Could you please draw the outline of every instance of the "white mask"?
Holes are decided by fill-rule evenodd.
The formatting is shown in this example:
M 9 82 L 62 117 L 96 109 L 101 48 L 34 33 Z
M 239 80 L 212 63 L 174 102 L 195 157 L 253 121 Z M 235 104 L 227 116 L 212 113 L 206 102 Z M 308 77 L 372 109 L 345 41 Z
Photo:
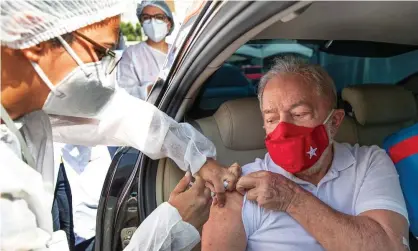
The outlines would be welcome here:
M 109 74 L 105 73 L 110 64 L 114 64 L 118 60 L 107 57 L 98 62 L 83 63 L 66 41 L 58 37 L 63 46 L 79 65 L 62 80 L 58 84 L 54 85 L 52 83 L 37 63 L 30 62 L 40 77 L 51 90 L 44 104 L 43 109 L 47 114 L 87 118 L 92 118 L 96 116 L 108 102 L 115 92 L 116 74 L 116 68 Z
M 158 21 L 154 18 L 149 21 L 147 21 L 142 24 L 145 34 L 153 41 L 157 43 L 161 41 L 165 38 L 168 33 L 168 26 L 166 22 Z

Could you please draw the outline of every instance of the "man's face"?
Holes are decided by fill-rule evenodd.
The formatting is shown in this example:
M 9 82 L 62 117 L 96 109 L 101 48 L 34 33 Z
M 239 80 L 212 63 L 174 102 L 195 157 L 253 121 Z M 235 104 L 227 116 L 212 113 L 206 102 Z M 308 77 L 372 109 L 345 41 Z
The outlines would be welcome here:
M 262 101 L 262 110 L 266 134 L 271 134 L 280 122 L 285 122 L 306 127 L 315 127 L 323 123 L 331 111 L 331 103 L 323 96 L 319 94 L 315 86 L 304 82 L 299 76 L 293 75 L 283 75 L 272 78 L 267 84 L 264 90 Z M 332 124 L 336 129 L 340 124 L 344 115 L 344 111 L 340 110 L 336 110 L 330 119 Z M 332 136 L 336 134 L 336 130 L 332 130 Z

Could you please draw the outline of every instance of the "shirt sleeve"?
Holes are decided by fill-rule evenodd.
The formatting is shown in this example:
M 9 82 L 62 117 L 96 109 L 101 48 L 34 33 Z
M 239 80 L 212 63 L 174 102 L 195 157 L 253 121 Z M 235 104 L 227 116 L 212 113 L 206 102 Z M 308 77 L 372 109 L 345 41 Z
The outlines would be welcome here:
M 246 235 L 248 241 L 254 233 L 258 230 L 262 222 L 263 208 L 261 207 L 255 202 L 247 200 L 247 196 L 245 195 L 243 200 L 242 213 L 242 219 Z M 242 167 L 242 176 L 244 176 L 257 171 L 263 170 L 263 161 L 257 158 L 256 161 L 250 164 L 248 164 Z
M 401 214 L 408 220 L 408 216 L 404 199 L 401 189 L 397 172 L 393 163 L 385 151 L 375 146 L 370 148 L 370 156 L 369 165 L 366 171 L 365 177 L 359 191 L 355 206 L 355 213 L 358 215 L 366 211 L 379 209 L 388 210 Z
M 251 235 L 253 235 L 259 227 L 261 223 L 262 212 L 262 208 L 258 206 L 256 202 L 251 201 L 247 200 L 247 196 L 245 195 L 244 197 L 242 209 L 242 219 L 247 240 L 251 238 Z
M 151 251 L 187 251 L 192 250 L 194 246 L 198 244 L 200 240 L 199 232 L 191 225 L 183 220 L 177 210 L 167 202 L 165 202 L 158 207 L 151 215 L 146 218 L 135 232 L 128 246 L 123 251 L 140 251 L 144 250 Z
M 167 115 L 151 104 L 127 94 L 124 90 L 119 90 L 115 94 L 110 102 L 96 119 L 83 119 L 67 117 L 53 117 L 51 120 L 53 131 L 54 142 L 58 142 L 70 144 L 90 146 L 100 145 L 119 146 L 131 146 L 137 149 L 152 159 L 158 159 L 167 157 L 173 160 L 181 169 L 185 171 L 189 170 L 193 174 L 199 171 L 208 158 L 216 158 L 216 149 L 213 143 L 189 124 L 177 122 Z
M 136 47 L 131 47 L 126 49 L 123 54 L 121 59 L 118 65 L 117 74 L 117 84 L 118 82 L 117 88 L 121 88 L 127 91 L 131 95 L 144 100 L 147 96 L 147 91 L 146 86 L 141 80 L 137 70 L 133 61 L 132 50 Z

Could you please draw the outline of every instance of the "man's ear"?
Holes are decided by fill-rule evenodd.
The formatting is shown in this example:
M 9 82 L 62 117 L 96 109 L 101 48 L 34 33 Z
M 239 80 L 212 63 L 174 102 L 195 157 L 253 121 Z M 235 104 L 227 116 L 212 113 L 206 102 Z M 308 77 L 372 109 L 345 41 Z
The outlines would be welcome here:
M 28 59 L 29 61 L 38 63 L 42 55 L 45 53 L 46 49 L 46 43 L 42 42 L 44 43 L 41 43 L 26 49 L 22 49 L 22 53 L 24 57 Z
M 345 111 L 342 109 L 335 109 L 331 119 L 332 126 L 336 129 L 338 129 L 340 126 L 345 116 Z

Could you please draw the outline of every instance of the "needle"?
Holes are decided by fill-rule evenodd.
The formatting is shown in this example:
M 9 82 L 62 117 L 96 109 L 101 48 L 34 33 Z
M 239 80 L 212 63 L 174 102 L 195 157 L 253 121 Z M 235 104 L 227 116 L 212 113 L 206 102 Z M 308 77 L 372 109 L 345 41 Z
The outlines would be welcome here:
M 228 181 L 225 180 L 223 183 L 224 188 L 227 189 L 228 185 Z M 211 197 L 213 197 L 217 194 L 211 191 Z M 195 182 L 190 182 L 188 186 L 190 188 L 194 183 Z

